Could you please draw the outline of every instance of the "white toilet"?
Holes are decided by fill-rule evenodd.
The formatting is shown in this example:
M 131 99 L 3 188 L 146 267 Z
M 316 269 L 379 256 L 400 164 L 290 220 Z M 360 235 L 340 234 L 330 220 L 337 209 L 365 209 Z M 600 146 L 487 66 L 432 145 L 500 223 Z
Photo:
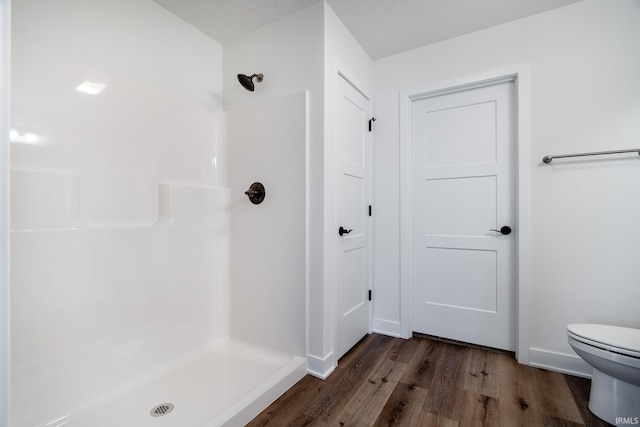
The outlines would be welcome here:
M 596 324 L 571 324 L 567 326 L 568 332 L 568 342 L 577 354 L 593 367 L 593 374 L 590 393 L 589 408 L 595 415 L 613 425 L 628 424 L 638 424 L 640 419 L 640 329 Z

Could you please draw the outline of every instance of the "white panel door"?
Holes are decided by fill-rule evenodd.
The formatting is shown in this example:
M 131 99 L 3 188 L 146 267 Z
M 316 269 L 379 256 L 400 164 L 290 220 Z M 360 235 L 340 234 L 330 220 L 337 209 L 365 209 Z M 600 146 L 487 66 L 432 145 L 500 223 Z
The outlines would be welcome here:
M 367 99 L 340 75 L 337 79 L 335 98 L 334 119 L 335 175 L 335 237 L 337 241 L 336 265 L 338 318 L 337 339 L 337 358 L 342 356 L 369 332 L 370 304 L 368 297 L 370 286 L 369 235 L 370 231 L 368 214 L 369 192 L 370 145 L 368 127 L 368 118 L 369 104 Z M 343 232 L 339 231 L 342 226 Z
M 412 163 L 412 328 L 417 332 L 508 350 L 515 350 L 514 254 L 516 230 L 491 231 L 514 226 L 514 82 L 505 82 L 413 101 L 411 109 Z

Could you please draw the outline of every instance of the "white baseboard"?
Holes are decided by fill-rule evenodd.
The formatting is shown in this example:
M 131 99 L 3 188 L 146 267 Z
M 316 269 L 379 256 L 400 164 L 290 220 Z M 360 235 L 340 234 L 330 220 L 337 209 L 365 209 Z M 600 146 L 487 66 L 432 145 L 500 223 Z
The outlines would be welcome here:
M 333 351 L 326 356 L 322 358 L 308 354 L 307 359 L 308 364 L 307 368 L 307 372 L 311 375 L 324 380 L 335 370 L 335 364 L 334 362 Z
M 577 355 L 553 352 L 536 348 L 530 348 L 530 357 L 529 364 L 532 366 L 559 372 L 566 374 L 587 378 L 591 378 L 592 374 L 592 367 Z
M 372 328 L 373 332 L 394 337 L 403 338 L 401 331 L 401 326 L 399 322 L 390 321 L 381 319 L 375 319 L 374 317 Z

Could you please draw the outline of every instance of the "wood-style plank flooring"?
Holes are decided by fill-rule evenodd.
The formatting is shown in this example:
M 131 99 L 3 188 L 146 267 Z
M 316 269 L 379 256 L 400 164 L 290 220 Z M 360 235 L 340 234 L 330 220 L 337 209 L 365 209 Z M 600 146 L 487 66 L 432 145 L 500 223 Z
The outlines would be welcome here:
M 334 373 L 325 381 L 307 375 L 254 419 L 248 426 L 426 426 L 459 427 L 482 426 L 572 427 L 583 426 L 604 427 L 608 425 L 590 413 L 587 406 L 590 383 L 588 379 L 574 377 L 518 364 L 510 353 L 463 345 L 418 336 L 408 340 L 373 334 L 366 337 L 341 359 Z

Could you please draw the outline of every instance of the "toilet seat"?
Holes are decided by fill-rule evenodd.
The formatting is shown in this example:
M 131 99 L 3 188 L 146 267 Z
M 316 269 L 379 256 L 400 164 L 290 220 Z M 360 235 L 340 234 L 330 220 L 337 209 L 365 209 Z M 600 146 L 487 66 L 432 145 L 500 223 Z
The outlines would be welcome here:
M 569 336 L 576 340 L 601 349 L 640 359 L 640 329 L 636 329 L 617 326 L 594 324 L 569 324 L 567 328 Z

